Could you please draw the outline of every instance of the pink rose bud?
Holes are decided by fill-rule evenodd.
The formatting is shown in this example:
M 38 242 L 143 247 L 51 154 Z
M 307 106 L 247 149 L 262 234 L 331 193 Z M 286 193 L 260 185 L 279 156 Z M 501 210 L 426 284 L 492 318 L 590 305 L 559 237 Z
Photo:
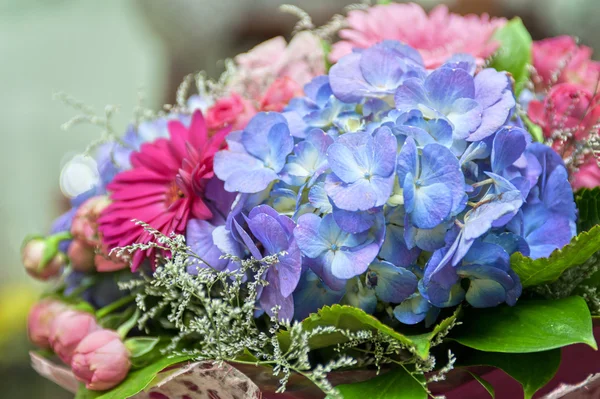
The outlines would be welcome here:
M 234 129 L 243 129 L 255 113 L 256 115 L 256 111 L 250 102 L 245 100 L 239 95 L 237 93 L 233 93 L 228 97 L 219 99 L 215 104 L 208 109 L 206 117 L 207 126 L 212 129 L 220 128 L 228 125 L 232 125 Z
M 74 350 L 77 346 L 86 336 L 100 328 L 96 322 L 94 316 L 88 313 L 74 310 L 68 310 L 58 315 L 51 324 L 49 340 L 51 346 L 53 350 L 66 364 L 70 364 Z
M 569 36 L 561 36 L 534 42 L 532 49 L 533 63 L 538 75 L 537 89 L 541 91 L 553 84 L 570 83 L 580 84 L 590 91 L 594 91 L 600 72 L 600 63 L 596 61 L 591 60 L 592 54 L 591 48 L 584 46 L 580 46 L 576 43 L 575 39 Z
M 42 280 L 46 280 L 59 274 L 66 261 L 65 257 L 62 253 L 58 252 L 57 243 L 54 244 L 43 238 L 34 238 L 25 242 L 22 248 L 22 262 L 28 274 L 35 278 Z
M 33 344 L 41 348 L 50 349 L 49 336 L 52 322 L 60 313 L 68 309 L 67 305 L 57 300 L 46 299 L 34 305 L 29 313 L 27 327 L 29 337 Z
M 572 186 L 576 190 L 583 188 L 592 188 L 600 186 L 600 167 L 597 163 L 596 159 L 592 156 L 590 156 L 585 159 L 584 163 L 580 166 L 577 172 L 575 173 Z
M 295 81 L 288 77 L 283 77 L 275 80 L 266 91 L 260 103 L 261 110 L 266 111 L 272 111 L 281 112 L 293 97 L 303 95 L 303 89 Z
M 75 214 L 71 227 L 71 233 L 75 239 L 81 240 L 89 246 L 94 247 L 101 243 L 98 233 L 98 227 L 97 220 L 102 212 L 110 203 L 110 199 L 106 196 L 97 196 L 89 199 L 80 206 Z
M 585 139 L 590 131 L 600 118 L 600 107 L 599 102 L 600 96 L 595 95 L 584 87 L 579 85 L 567 83 L 563 83 L 552 87 L 543 101 L 534 100 L 530 102 L 528 109 L 528 115 L 533 122 L 541 126 L 546 137 L 551 137 L 554 132 L 568 130 L 572 132 L 575 139 L 578 140 Z
M 129 358 L 129 353 L 125 345 L 117 332 L 111 330 L 101 329 L 90 334 L 82 340 L 76 348 L 72 358 L 71 367 L 74 374 L 77 379 L 85 384 L 87 389 L 96 391 L 109 389 L 119 384 L 126 377 L 131 365 Z
M 77 271 L 86 272 L 90 271 L 94 269 L 94 263 L 95 251 L 93 247 L 88 245 L 87 243 L 79 239 L 74 239 L 70 245 L 68 249 L 67 254 L 70 260 L 72 268 Z

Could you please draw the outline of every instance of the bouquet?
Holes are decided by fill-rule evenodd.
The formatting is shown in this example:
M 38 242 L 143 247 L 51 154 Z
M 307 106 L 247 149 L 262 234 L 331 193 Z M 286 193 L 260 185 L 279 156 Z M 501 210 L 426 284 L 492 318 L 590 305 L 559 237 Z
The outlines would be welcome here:
M 596 349 L 592 318 L 600 313 L 598 252 L 600 248 L 600 145 L 598 133 L 600 64 L 591 60 L 591 51 L 568 36 L 533 42 L 521 21 L 451 14 L 443 5 L 426 14 L 417 4 L 357 6 L 319 28 L 297 6 L 282 7 L 301 18 L 289 43 L 279 36 L 227 61 L 222 78 L 214 82 L 201 73 L 188 76 L 177 91 L 177 102 L 158 111 L 136 108 L 134 123 L 122 129 L 111 126 L 112 107 L 102 116 L 67 95 L 59 96 L 80 113 L 65 126 L 86 123 L 100 127 L 103 135 L 82 154 L 73 158 L 62 171 L 61 187 L 70 197 L 72 209 L 57 219 L 48 235 L 28 237 L 23 246 L 23 265 L 34 278 L 55 281 L 29 315 L 29 336 L 39 350 L 32 354 L 37 370 L 77 392 L 77 398 L 238 398 L 270 393 L 275 397 L 422 398 L 446 392 L 460 370 L 494 393 L 482 370 L 500 368 L 522 385 L 523 397 L 530 398 L 553 377 L 561 361 L 560 348 L 579 343 Z

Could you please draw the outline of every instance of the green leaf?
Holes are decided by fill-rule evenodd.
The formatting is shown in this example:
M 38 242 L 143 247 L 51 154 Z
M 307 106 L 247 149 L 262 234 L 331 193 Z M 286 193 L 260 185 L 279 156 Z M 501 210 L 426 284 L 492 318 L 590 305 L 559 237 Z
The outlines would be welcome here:
M 407 346 L 415 348 L 417 355 L 426 360 L 429 352 L 430 342 L 438 333 L 446 328 L 451 323 L 453 318 L 456 318 L 456 314 L 450 318 L 445 320 L 435 329 L 429 333 L 412 336 L 403 335 L 390 327 L 382 323 L 377 319 L 358 308 L 338 304 L 331 306 L 326 306 L 320 309 L 316 314 L 312 314 L 301 322 L 305 331 L 310 331 L 315 328 L 321 326 L 334 326 L 341 329 L 354 332 L 362 330 L 378 331 L 395 339 Z M 346 342 L 347 338 L 338 332 L 331 334 L 325 334 L 313 337 L 309 342 L 311 349 L 318 349 L 327 347 Z M 277 334 L 283 348 L 289 347 L 290 338 L 288 331 L 281 331 Z
M 531 398 L 537 391 L 548 383 L 556 373 L 560 364 L 561 358 L 561 353 L 559 349 L 555 349 L 550 351 L 537 352 L 533 353 L 513 353 L 515 354 L 485 352 L 470 350 L 464 353 L 459 356 L 457 366 L 492 366 L 501 369 L 522 385 L 526 399 Z
M 152 351 L 157 344 L 161 339 L 158 337 L 133 337 L 135 338 L 130 338 L 125 341 L 125 345 L 130 353 L 130 357 L 135 358 L 142 356 Z
M 490 395 L 492 399 L 495 399 L 495 392 L 493 386 L 487 381 L 481 377 L 474 373 L 468 370 L 466 371 L 478 382 L 483 386 Z
M 558 279 L 562 273 L 570 268 L 581 265 L 595 253 L 600 250 L 600 225 L 597 225 L 587 232 L 583 232 L 572 239 L 570 243 L 561 249 L 557 249 L 547 258 L 532 259 L 524 256 L 520 253 L 516 253 L 511 256 L 511 267 L 518 275 L 524 288 L 537 285 L 550 283 Z
M 519 115 L 524 123 L 528 131 L 536 142 L 540 142 L 542 143 L 545 141 L 542 129 L 540 126 L 531 121 L 527 115 L 523 112 L 524 113 L 519 113 Z
M 498 41 L 500 45 L 497 51 L 494 55 L 491 61 L 490 66 L 500 71 L 506 71 L 512 74 L 515 81 L 515 94 L 518 95 L 523 87 L 529 79 L 529 72 L 528 65 L 531 64 L 532 56 L 532 40 L 531 36 L 523 24 L 520 18 L 514 18 L 503 27 L 497 30 L 494 36 L 494 40 Z
M 427 392 L 424 387 L 425 379 L 422 374 L 413 374 L 409 372 L 403 367 L 398 367 L 384 374 L 363 382 L 351 384 L 338 385 L 336 388 L 342 393 L 344 399 L 427 399 Z
M 494 308 L 465 310 L 461 325 L 454 329 L 451 338 L 465 346 L 487 352 L 524 353 L 545 351 L 577 343 L 584 343 L 595 349 L 597 348 L 593 333 L 591 316 L 585 301 L 580 297 L 575 296 L 557 300 L 520 300 L 515 307 L 499 306 Z
M 579 211 L 578 220 L 578 230 L 579 232 L 592 230 L 591 229 L 595 226 L 600 224 L 600 187 L 596 187 L 593 189 L 584 188 L 575 193 L 575 202 Z
M 179 356 L 171 358 L 163 357 L 157 361 L 141 369 L 129 373 L 125 380 L 113 389 L 106 391 L 90 391 L 81 386 L 75 398 L 76 399 L 119 399 L 128 398 L 135 395 L 144 389 L 152 382 L 159 372 L 166 368 L 175 364 L 185 362 L 191 358 L 188 356 Z

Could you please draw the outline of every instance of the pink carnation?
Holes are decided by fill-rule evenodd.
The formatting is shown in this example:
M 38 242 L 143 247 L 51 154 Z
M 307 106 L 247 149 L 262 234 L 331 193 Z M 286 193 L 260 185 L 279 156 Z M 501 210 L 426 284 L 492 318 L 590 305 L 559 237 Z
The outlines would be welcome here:
M 558 37 L 545 39 L 540 41 L 534 42 L 532 51 L 533 59 L 533 65 L 537 72 L 539 80 L 536 84 L 538 90 L 543 90 L 554 84 L 569 83 L 578 84 L 584 87 L 590 91 L 594 92 L 600 76 L 600 63 L 596 61 L 591 61 L 592 49 L 586 46 L 578 46 L 575 40 L 569 36 L 560 36 Z
M 438 67 L 455 54 L 472 54 L 480 64 L 498 48 L 498 43 L 492 40 L 492 36 L 497 28 L 502 27 L 507 21 L 502 18 L 491 18 L 486 14 L 481 16 L 473 15 L 463 16 L 451 13 L 445 5 L 440 5 L 433 9 L 428 16 L 421 6 L 413 3 L 405 4 L 378 5 L 365 10 L 356 10 L 349 12 L 347 20 L 349 28 L 341 30 L 339 35 L 343 40 L 334 44 L 330 57 L 334 63 L 355 48 L 366 48 L 384 40 L 397 40 L 411 46 L 419 51 L 427 68 L 432 69 Z

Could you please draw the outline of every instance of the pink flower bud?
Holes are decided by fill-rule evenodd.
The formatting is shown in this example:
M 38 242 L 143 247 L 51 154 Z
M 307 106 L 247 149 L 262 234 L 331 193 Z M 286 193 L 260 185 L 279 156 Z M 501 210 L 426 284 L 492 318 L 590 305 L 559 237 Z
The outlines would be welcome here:
M 539 77 L 540 82 L 537 82 L 538 90 L 546 88 L 553 84 L 570 83 L 580 84 L 590 91 L 594 91 L 600 72 L 600 63 L 596 61 L 591 61 L 592 52 L 591 48 L 584 46 L 578 46 L 574 38 L 567 36 L 560 36 L 534 42 L 532 47 L 533 63 Z
M 88 245 L 85 241 L 78 239 L 74 239 L 68 249 L 67 254 L 71 262 L 73 269 L 77 271 L 86 272 L 93 270 L 94 266 L 94 262 L 95 252 L 93 247 Z
M 597 163 L 596 159 L 592 156 L 590 156 L 585 159 L 584 163 L 580 166 L 578 171 L 575 174 L 573 180 L 573 188 L 576 190 L 586 187 L 588 188 L 592 188 L 600 186 L 600 168 Z
M 90 334 L 82 340 L 76 348 L 72 358 L 71 367 L 74 374 L 77 379 L 85 384 L 87 389 L 96 391 L 110 389 L 117 385 L 126 377 L 131 365 L 129 358 L 129 352 L 119 336 L 115 331 L 102 329 Z
M 73 219 L 71 227 L 71 233 L 75 239 L 79 239 L 91 247 L 99 246 L 101 242 L 98 232 L 98 227 L 97 220 L 104 209 L 111 203 L 107 196 L 96 196 L 85 201 L 78 209 Z
M 534 100 L 530 102 L 528 109 L 528 115 L 533 122 L 541 126 L 546 137 L 551 137 L 554 132 L 568 130 L 572 132 L 575 139 L 580 140 L 586 138 L 592 128 L 600 118 L 600 107 L 599 102 L 600 96 L 595 96 L 583 86 L 567 83 L 554 85 L 543 101 Z
M 34 305 L 29 313 L 27 327 L 30 340 L 37 346 L 46 349 L 50 349 L 49 336 L 52 322 L 60 313 L 68 309 L 67 305 L 59 301 L 48 299 L 46 299 Z
M 67 364 L 71 364 L 72 354 L 77 346 L 86 336 L 100 328 L 96 322 L 94 316 L 88 313 L 72 310 L 68 310 L 58 315 L 51 324 L 49 340 L 51 346 L 54 352 Z
M 28 274 L 35 278 L 42 280 L 46 280 L 59 274 L 60 270 L 65 264 L 66 259 L 63 254 L 54 249 L 53 254 L 51 253 L 50 259 L 45 259 L 47 254 L 46 252 L 51 250 L 48 246 L 47 241 L 41 238 L 35 238 L 26 242 L 22 248 L 22 262 Z

